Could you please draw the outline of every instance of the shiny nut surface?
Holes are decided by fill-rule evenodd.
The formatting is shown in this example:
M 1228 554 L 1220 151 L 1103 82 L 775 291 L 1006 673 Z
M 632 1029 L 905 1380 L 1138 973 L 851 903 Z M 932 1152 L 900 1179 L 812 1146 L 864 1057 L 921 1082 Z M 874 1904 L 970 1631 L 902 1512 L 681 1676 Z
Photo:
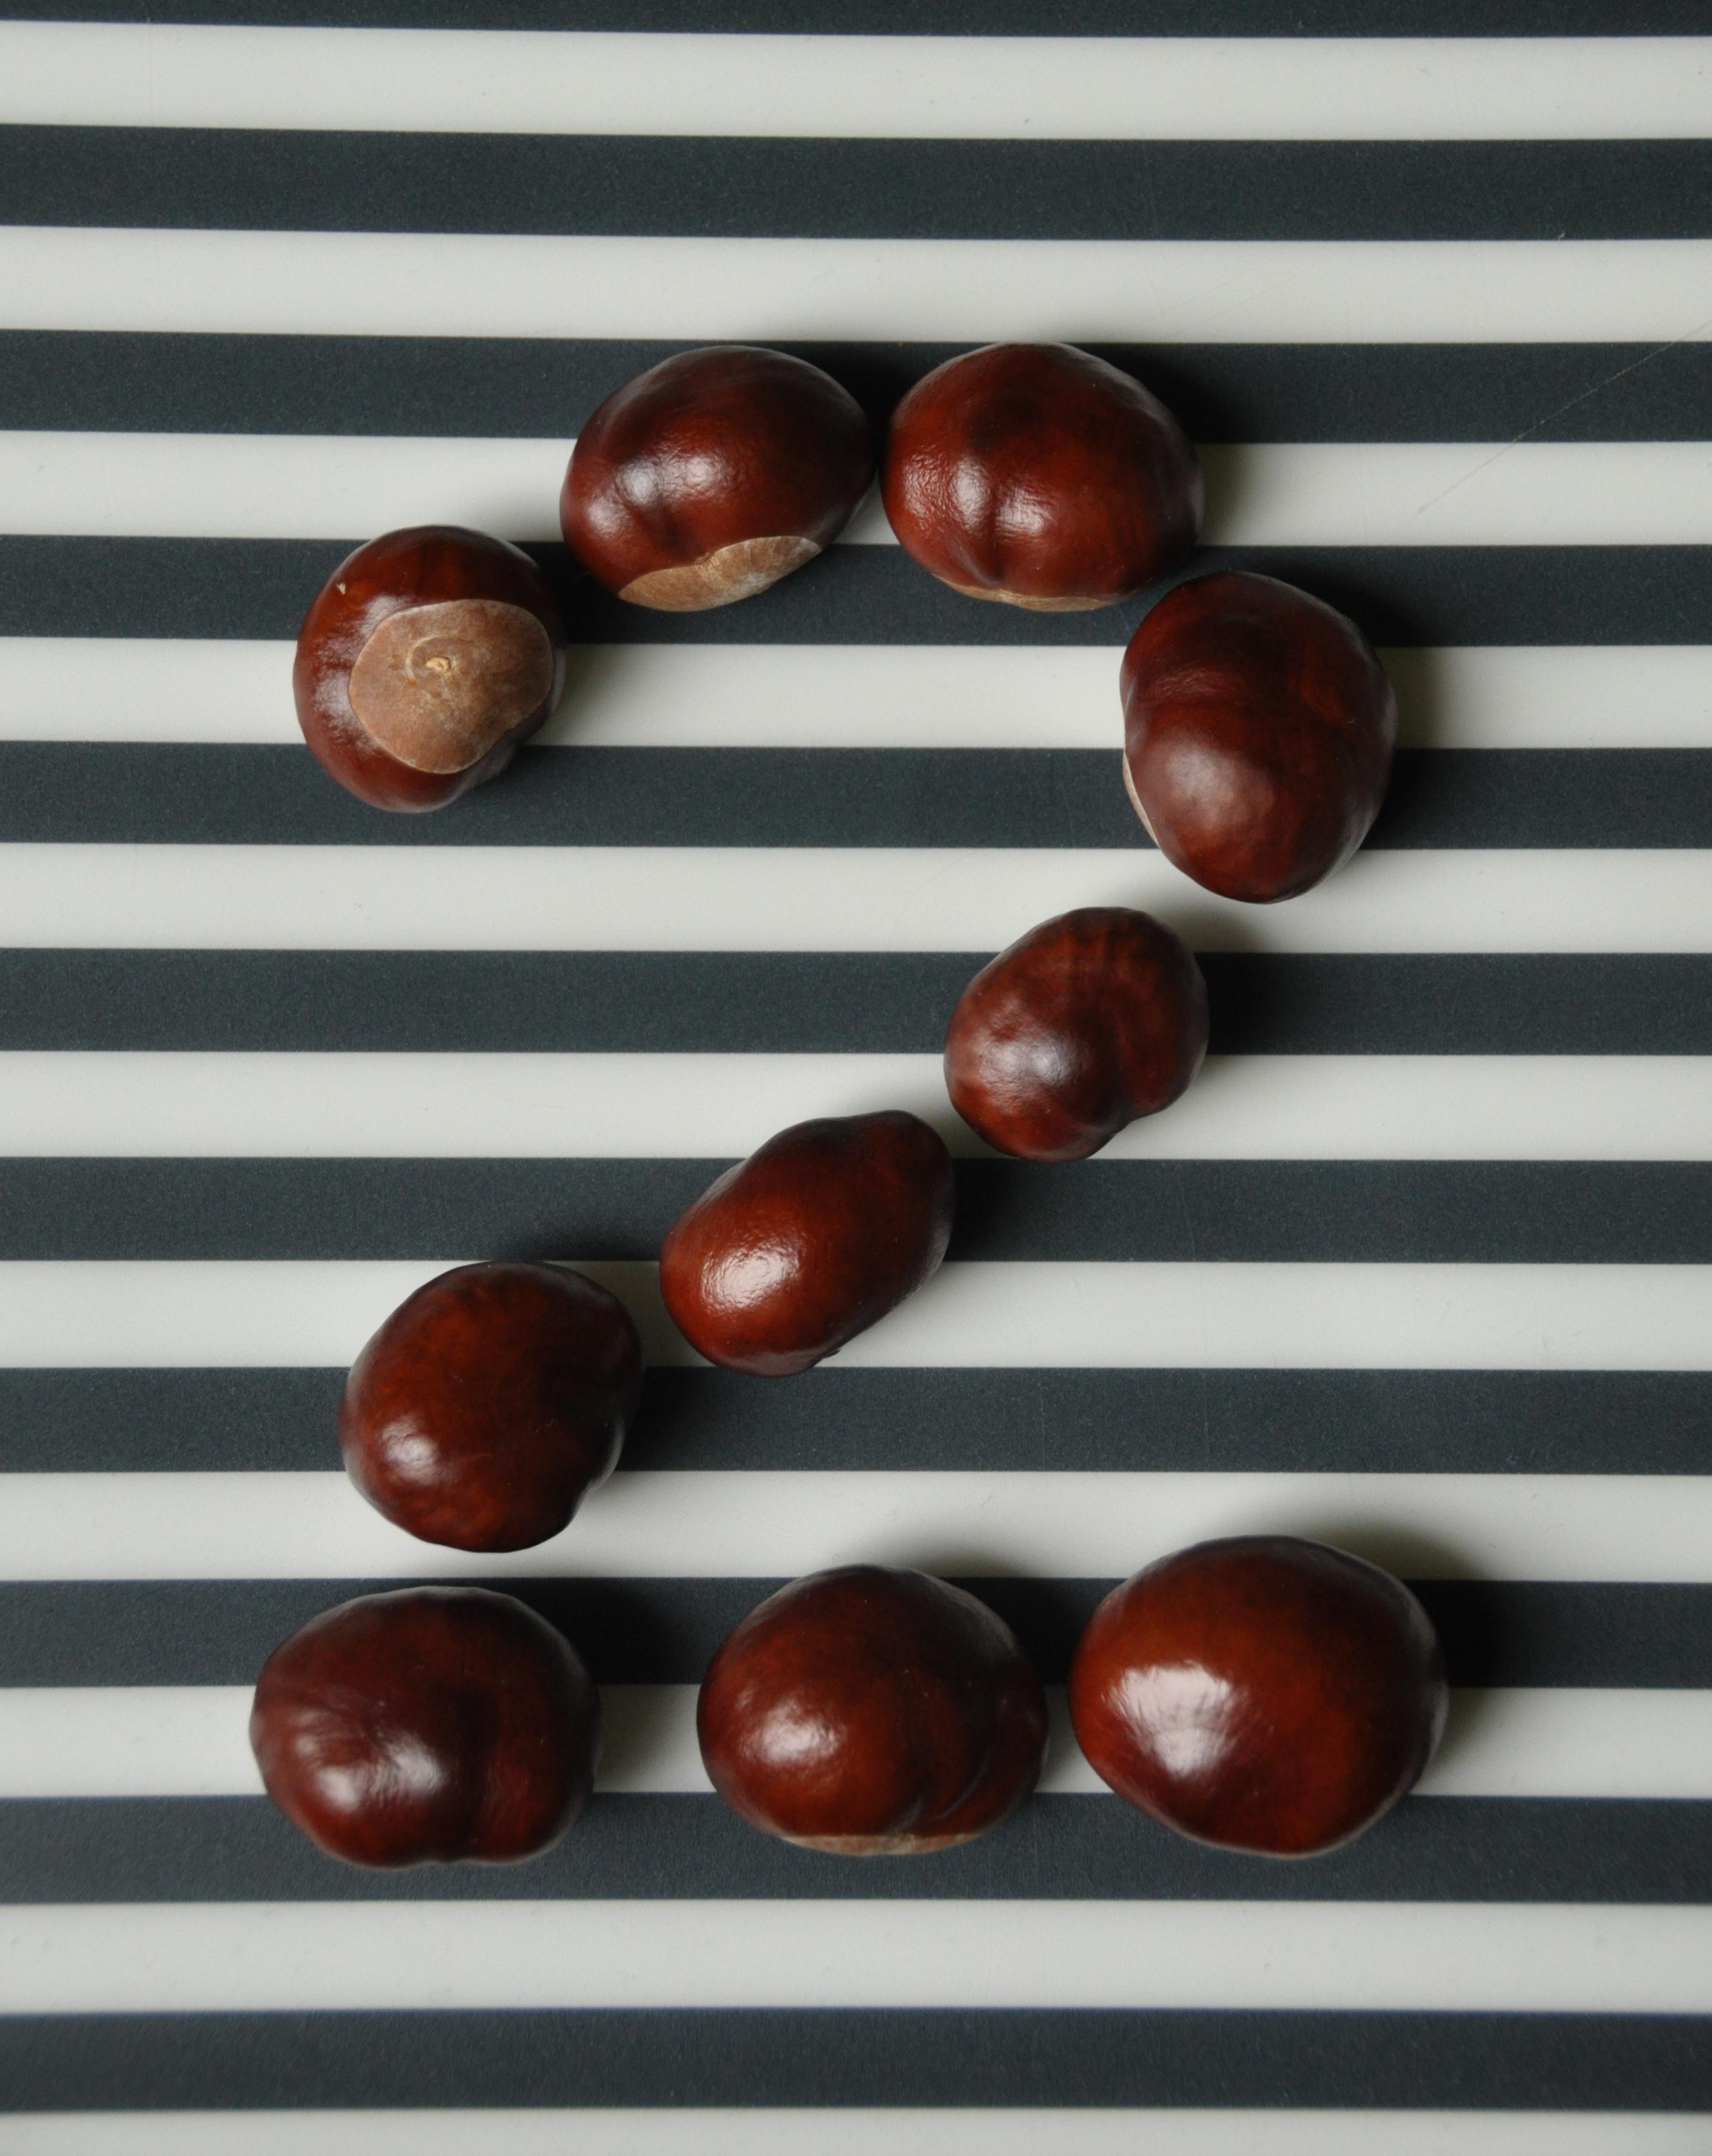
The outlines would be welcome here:
M 756 1374 L 778 1377 L 806 1369 L 867 1328 L 921 1285 L 938 1268 L 950 1238 L 955 1198 L 951 1158 L 937 1134 L 912 1114 L 886 1112 L 804 1122 L 777 1135 L 718 1180 L 674 1222 L 661 1248 L 660 1284 L 668 1312 L 691 1345 L 712 1362 Z
M 1007 1625 L 961 1589 L 918 1572 L 857 1565 L 799 1579 L 763 1602 L 726 1638 L 708 1669 L 698 1701 L 698 1732 L 705 1767 L 717 1792 L 753 1825 L 807 1847 L 848 1856 L 921 1854 L 966 1840 L 1000 1822 L 1035 1786 L 1043 1756 L 1048 1726 L 1041 1683 Z
M 348 1378 L 340 1409 L 339 1437 L 347 1472 L 364 1496 L 394 1523 L 424 1540 L 470 1550 L 505 1551 L 531 1546 L 561 1532 L 585 1495 L 613 1470 L 636 1407 L 643 1377 L 640 1342 L 631 1316 L 609 1291 L 570 1270 L 515 1261 L 464 1265 L 428 1282 L 394 1312 L 361 1352 Z
M 1285 899 L 1311 888 L 1349 858 L 1372 825 L 1389 778 L 1398 721 L 1392 686 L 1372 649 L 1352 621 L 1307 593 L 1266 577 L 1232 571 L 1192 580 L 1171 592 L 1146 615 L 1129 644 L 1120 675 L 1125 721 L 1125 780 L 1143 824 L 1171 862 L 1206 887 L 1227 897 L 1260 903 Z
M 577 440 L 561 495 L 561 522 L 566 544 L 596 580 L 631 603 L 674 611 L 704 610 L 751 597 L 816 557 L 843 529 L 867 489 L 874 470 L 871 432 L 859 406 L 838 382 L 808 363 L 760 346 L 708 346 L 673 357 L 622 387 L 592 414 Z
M 1002 343 L 961 356 L 933 371 L 903 398 L 893 418 L 881 470 L 885 511 L 901 544 L 926 569 L 964 594 L 1048 611 L 1092 609 L 1130 595 L 1185 559 L 1199 531 L 1204 490 L 1196 454 L 1173 415 L 1135 379 L 1072 346 Z
M 346 788 L 374 807 L 405 811 L 435 808 L 498 773 L 551 712 L 564 685 L 566 634 L 560 610 L 535 563 L 518 549 L 484 534 L 450 526 L 423 526 L 389 533 L 359 548 L 340 564 L 310 606 L 298 639 L 293 680 L 297 714 L 306 742 L 320 764 Z
M 950 1020 L 944 1053 L 947 1089 L 956 1111 L 987 1143 L 1012 1156 L 1045 1162 L 1079 1159 L 1095 1152 L 1130 1122 L 1166 1107 L 1186 1090 L 1204 1058 L 1209 1028 L 1206 985 L 1192 953 L 1176 932 L 1144 912 L 1119 908 L 1087 908 L 1044 922 L 999 954 L 966 988 Z
M 1299 1856 L 1331 1849 L 1366 1830 L 1412 1786 L 1430 1759 L 1443 1731 L 1448 1698 L 1443 1660 L 1428 1618 L 1408 1589 L 1376 1567 L 1317 1543 L 1279 1536 L 1206 1543 L 1159 1561 L 1113 1591 L 1090 1619 L 1072 1665 L 1069 1702 L 1078 1743 L 1097 1773 L 1130 1804 L 1189 1836 L 1234 1850 Z
M 387 1869 L 459 1860 L 509 1862 L 546 1850 L 574 1823 L 591 1789 L 599 1739 L 599 1699 L 577 1656 L 556 1631 L 514 1599 L 476 1589 L 416 1588 L 353 1599 L 311 1620 L 270 1656 L 256 1685 L 249 1737 L 269 1795 L 298 1827 L 327 1853 L 356 1864 Z

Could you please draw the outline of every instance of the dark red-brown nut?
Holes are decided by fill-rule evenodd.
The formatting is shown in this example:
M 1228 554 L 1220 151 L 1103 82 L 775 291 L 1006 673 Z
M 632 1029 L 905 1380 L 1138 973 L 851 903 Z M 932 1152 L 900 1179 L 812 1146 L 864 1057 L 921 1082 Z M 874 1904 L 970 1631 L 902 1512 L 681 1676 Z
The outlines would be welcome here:
M 1407 1588 L 1377 1567 L 1319 1543 L 1285 1536 L 1212 1541 L 1166 1558 L 1136 1574 L 1103 1600 L 1084 1634 L 1070 1671 L 1069 1707 L 1078 1743 L 1099 1776 L 1130 1802 L 1167 1825 L 1201 1840 L 1262 1855 L 1303 1856 L 1330 1850 L 1363 1832 L 1411 1789 L 1430 1760 L 1443 1728 L 1448 1698 L 1443 1662 L 1430 1620 Z
M 941 366 L 908 392 L 894 414 L 881 470 L 884 505 L 896 537 L 918 562 L 963 594 L 1047 611 L 1089 610 L 1130 596 L 1186 558 L 1197 536 L 1204 503 L 1202 476 L 1194 450 L 1174 417 L 1135 379 L 1078 348 L 1058 344 L 1002 344 L 965 354 Z
M 606 1290 L 577 1272 L 531 1262 L 466 1265 L 434 1278 L 407 1298 L 366 1344 L 350 1373 L 341 1403 L 338 1431 L 346 1470 L 360 1492 L 392 1522 L 423 1540 L 469 1550 L 506 1551 L 535 1545 L 564 1529 L 585 1495 L 610 1474 L 636 1409 L 642 1381 L 642 1353 L 636 1327 L 624 1306 Z
M 802 1122 L 779 1133 L 719 1178 L 672 1224 L 660 1252 L 660 1286 L 668 1312 L 691 1345 L 710 1361 L 753 1374 L 780 1377 L 807 1369 L 871 1326 L 923 1284 L 939 1268 L 949 1240 L 956 1195 L 950 1155 L 938 1134 L 913 1114 L 889 1111 Z
M 311 1620 L 269 1657 L 257 1684 L 249 1734 L 267 1792 L 294 1824 L 327 1853 L 359 1865 L 391 1868 L 465 1859 L 505 1863 L 547 1849 L 574 1823 L 589 1794 L 599 1747 L 599 1698 L 580 1660 L 558 1632 L 513 1598 L 475 1589 L 418 1588 L 355 1599 Z
M 338 566 L 310 607 L 298 638 L 293 681 L 299 721 L 310 748 L 331 776 L 360 798 L 380 808 L 413 811 L 437 808 L 498 774 L 551 712 L 563 687 L 566 635 L 561 611 L 535 563 L 515 547 L 484 534 L 453 526 L 421 526 L 389 533 L 360 547 Z
M 767 1599 L 736 1628 L 717 1651 L 701 1686 L 696 1721 L 703 1759 L 715 1790 L 751 1825 L 804 1846 L 846 1856 L 925 1854 L 970 1839 L 1000 1822 L 1036 1785 L 1048 1727 L 1040 1681 L 1007 1625 L 961 1589 L 918 1572 L 864 1565 L 828 1571 L 798 1580 Z
M 1371 827 L 1388 782 L 1398 720 L 1392 688 L 1371 645 L 1352 622 L 1320 601 L 1283 583 L 1247 572 L 1225 572 L 1189 581 L 1168 593 L 1146 615 L 1128 646 L 1120 675 L 1125 721 L 1125 782 L 1142 823 L 1167 859 L 1202 885 L 1227 897 L 1260 903 L 1289 898 L 1312 887 L 1347 860 Z
M 838 383 L 809 363 L 766 348 L 736 345 L 689 351 L 659 364 L 615 392 L 590 418 L 577 440 L 560 498 L 565 542 L 594 578 L 628 602 L 671 611 L 705 610 L 753 596 L 813 558 L 839 534 L 867 490 L 874 473 L 873 438 L 862 409 Z
M 1067 1161 L 1091 1156 L 1133 1120 L 1158 1111 L 1180 1096 L 1201 1066 L 1208 1039 L 1208 1011 L 1205 982 L 1192 952 L 1176 932 L 1144 912 L 1120 908 L 1086 908 L 1048 921 L 1010 946 L 972 979 L 958 1002 L 947 1029 L 944 1062 L 948 1092 L 959 1114 L 990 1144 L 1005 1153 L 1039 1161 Z

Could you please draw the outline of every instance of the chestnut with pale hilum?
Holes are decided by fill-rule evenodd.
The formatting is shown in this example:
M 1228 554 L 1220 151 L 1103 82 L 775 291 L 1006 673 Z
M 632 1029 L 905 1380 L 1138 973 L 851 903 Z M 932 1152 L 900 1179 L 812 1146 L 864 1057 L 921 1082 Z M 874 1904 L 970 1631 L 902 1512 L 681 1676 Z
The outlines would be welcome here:
M 1222 572 L 1181 583 L 1150 609 L 1132 636 L 1120 670 L 1125 731 L 1124 783 L 1142 824 L 1166 857 L 1198 883 L 1225 897 L 1261 904 L 1309 891 L 1349 859 L 1372 826 L 1388 783 L 1398 721 L 1392 688 L 1373 649 L 1354 623 L 1320 601 L 1279 581 L 1245 572 Z
M 366 543 L 341 562 L 311 604 L 299 634 L 293 675 L 297 716 L 308 747 L 339 784 L 373 807 L 404 812 L 436 808 L 498 774 L 551 711 L 563 688 L 567 637 L 561 611 L 535 563 L 516 547 L 479 532 L 440 525 L 400 530 Z
M 1082 1635 L 1070 1669 L 1069 1708 L 1077 1741 L 1095 1772 L 1131 1804 L 1189 1837 L 1243 1852 L 1299 1857 L 1335 1849 L 1369 1829 L 1416 1784 L 1442 1736 L 1448 1701 L 1443 1660 L 1430 1620 L 1406 1586 L 1374 1565 L 1323 1544 L 1292 1537 L 1247 1537 L 1204 1543 L 1164 1558 L 1135 1575 L 1102 1601 Z
M 338 1424 L 345 1467 L 361 1495 L 393 1523 L 425 1541 L 476 1551 L 508 1551 L 539 1544 L 565 1528 L 584 1496 L 612 1471 L 637 1409 L 643 1371 L 638 1329 L 623 1305 L 598 1284 L 569 1269 L 524 1262 L 466 1265 L 432 1279 L 397 1309 L 361 1351 L 346 1382 Z
M 944 1064 L 948 1093 L 958 1113 L 990 1146 L 1014 1157 L 1052 1163 L 1080 1159 L 1096 1152 L 1130 1122 L 1166 1108 L 1186 1091 L 1204 1058 L 1209 1033 L 1205 982 L 1192 953 L 1175 932 L 1142 911 L 1110 907 L 1080 909 L 1043 923 L 1003 951 L 969 983 L 956 1007 L 946 1033 Z
M 1136 380 L 1093 356 L 1066 344 L 995 344 L 948 361 L 915 385 L 895 408 L 883 459 L 881 485 L 886 515 L 901 545 L 922 567 L 964 595 L 1041 611 L 1085 611 L 1128 598 L 1185 560 L 1197 538 L 1203 508 L 1203 480 L 1194 450 L 1174 416 Z
M 513 1598 L 478 1589 L 416 1588 L 358 1598 L 315 1618 L 269 1656 L 256 1686 L 249 1734 L 267 1793 L 291 1821 L 325 1853 L 356 1865 L 389 1869 L 460 1861 L 511 1863 L 547 1850 L 575 1823 L 592 1789 L 600 1737 L 599 1698 L 578 1656 L 558 1632 Z
M 859 1564 L 812 1575 L 779 1590 L 743 1620 L 718 1650 L 700 1686 L 696 1720 L 702 1758 L 715 1791 L 754 1826 L 812 1851 L 850 1856 L 920 1855 L 949 1848 L 995 1827 L 1035 1788 L 1048 1732 L 1039 1677 L 1002 1620 L 963 1590 L 916 1571 Z
M 594 579 L 629 603 L 671 611 L 706 610 L 753 596 L 814 558 L 842 531 L 872 481 L 874 461 L 872 434 L 859 405 L 831 376 L 801 360 L 761 347 L 730 345 L 679 353 L 624 385 L 595 410 L 577 439 L 561 493 L 561 523 L 566 545 Z
M 666 1310 L 691 1346 L 710 1362 L 752 1374 L 779 1377 L 806 1370 L 867 1329 L 922 1285 L 941 1263 L 952 1227 L 955 1192 L 951 1158 L 939 1135 L 913 1114 L 891 1111 L 803 1122 L 775 1136 L 721 1177 L 673 1224 L 661 1247 L 659 1281 Z

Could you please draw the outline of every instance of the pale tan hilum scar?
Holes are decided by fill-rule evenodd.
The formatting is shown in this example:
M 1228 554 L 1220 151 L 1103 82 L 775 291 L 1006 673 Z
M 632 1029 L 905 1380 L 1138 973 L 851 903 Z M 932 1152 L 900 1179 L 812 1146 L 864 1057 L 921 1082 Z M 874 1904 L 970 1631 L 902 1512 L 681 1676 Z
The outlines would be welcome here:
M 738 542 L 715 550 L 689 563 L 648 572 L 624 586 L 618 595 L 628 602 L 671 611 L 702 610 L 730 603 L 756 594 L 814 558 L 821 550 L 815 542 L 797 536 L 771 536 Z
M 353 711 L 372 738 L 395 760 L 418 771 L 446 776 L 468 769 L 542 706 L 551 690 L 555 656 L 547 632 L 536 615 L 524 608 L 490 598 L 462 598 L 401 609 L 385 618 L 362 648 L 349 676 L 348 694 Z

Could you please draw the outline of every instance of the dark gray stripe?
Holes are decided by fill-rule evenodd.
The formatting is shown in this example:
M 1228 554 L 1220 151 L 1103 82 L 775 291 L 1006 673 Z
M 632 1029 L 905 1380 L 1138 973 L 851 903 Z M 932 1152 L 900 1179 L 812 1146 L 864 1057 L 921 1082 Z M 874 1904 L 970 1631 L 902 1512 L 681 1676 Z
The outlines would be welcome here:
M 1145 141 L 858 140 L 372 133 L 298 130 L 13 126 L 0 131 L 0 220 L 16 224 L 320 231 L 920 239 L 1510 240 L 1691 238 L 1712 231 L 1712 153 L 1700 141 Z
M 1375 642 L 1388 645 L 1700 644 L 1712 642 L 1712 549 L 1694 546 L 1540 547 L 1202 548 L 1192 565 L 1195 573 L 1227 566 L 1253 569 L 1304 586 L 1353 616 Z M 355 542 L 11 536 L 0 537 L 0 635 L 294 639 L 312 597 Z M 629 606 L 572 576 L 561 547 L 529 547 L 561 592 L 578 640 L 597 643 L 855 644 L 1120 646 L 1131 633 L 1146 600 L 1084 613 L 1043 613 L 967 601 L 924 572 L 896 547 L 840 546 L 760 596 L 730 608 L 679 615 Z
M 397 1587 L 397 1579 L 0 1583 L 0 1686 L 250 1684 L 272 1649 L 316 1614 L 355 1596 Z M 1712 1686 L 1712 1586 L 1436 1580 L 1413 1583 L 1440 1632 L 1453 1683 L 1466 1686 L 1698 1688 Z M 725 1635 L 782 1581 L 760 1578 L 638 1579 L 500 1578 L 485 1583 L 526 1603 L 565 1631 L 602 1683 L 697 1683 Z M 1082 1629 L 1112 1579 L 964 1578 L 962 1583 L 1007 1618 L 1048 1681 L 1061 1681 Z
M 1443 1473 L 1687 1475 L 1700 1472 L 1712 1451 L 1712 1373 L 1668 1372 L 852 1369 L 823 1368 L 790 1384 L 764 1386 L 717 1369 L 654 1369 L 623 1454 L 627 1470 L 1011 1471 L 1306 1471 Z M 342 1369 L 184 1369 L 0 1370 L 0 1472 L 279 1471 L 336 1469 L 334 1423 Z
M 300 747 L 19 742 L 0 743 L 0 842 L 671 846 L 1124 848 L 1151 845 L 1123 792 L 1118 749 L 1122 725 L 1113 681 L 1110 750 L 525 749 L 505 774 L 439 816 L 379 814 L 341 790 Z M 1700 848 L 1712 843 L 1712 750 L 1465 751 L 1425 750 L 1399 754 L 1384 809 L 1366 844 L 1372 848 Z M 574 689 L 563 708 L 574 722 Z
M 956 996 L 991 953 L 316 952 L 0 950 L 0 1049 L 633 1052 L 675 1051 L 937 1053 Z M 1213 1050 L 1228 1054 L 1712 1054 L 1712 957 L 1655 955 L 1484 955 L 1281 956 L 1214 953 L 1201 958 L 1211 993 Z
M 1173 1834 L 1121 1803 L 1081 1796 L 1038 1797 L 980 1840 L 919 1863 L 853 1862 L 793 1848 L 751 1829 L 712 1795 L 597 1796 L 567 1839 L 541 1859 L 513 1866 L 435 1866 L 392 1875 L 347 1866 L 324 1856 L 263 1799 L 13 1801 L 0 1804 L 0 1875 L 9 1902 L 31 1903 L 437 1901 L 608 1898 L 1258 1900 L 1704 1904 L 1712 1898 L 1712 1804 L 1683 1802 L 1422 1799 L 1404 1804 L 1355 1845 L 1308 1863 L 1283 1863 L 1207 1849 Z

